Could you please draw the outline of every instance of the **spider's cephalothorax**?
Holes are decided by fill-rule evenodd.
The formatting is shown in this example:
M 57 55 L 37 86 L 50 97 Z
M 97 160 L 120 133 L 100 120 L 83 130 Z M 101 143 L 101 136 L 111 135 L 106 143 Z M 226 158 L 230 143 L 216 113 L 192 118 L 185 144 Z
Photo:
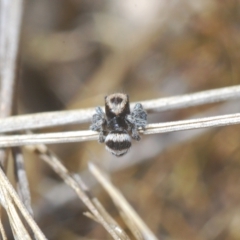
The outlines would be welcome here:
M 122 156 L 127 153 L 131 145 L 131 137 L 139 142 L 140 138 L 138 131 L 138 127 L 144 128 L 147 123 L 147 115 L 141 104 L 137 103 L 134 107 L 132 112 L 130 112 L 129 99 L 128 95 L 121 93 L 116 93 L 105 97 L 105 107 L 106 119 L 103 110 L 99 107 L 96 108 L 96 114 L 93 115 L 92 120 L 92 124 L 90 127 L 91 130 L 99 132 L 99 142 L 105 142 L 107 150 L 117 157 Z

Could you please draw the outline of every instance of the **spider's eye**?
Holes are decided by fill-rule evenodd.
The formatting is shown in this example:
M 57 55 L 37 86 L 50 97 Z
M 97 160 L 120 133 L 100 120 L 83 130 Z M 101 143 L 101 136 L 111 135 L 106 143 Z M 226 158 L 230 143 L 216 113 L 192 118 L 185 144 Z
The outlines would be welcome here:
M 110 103 L 121 104 L 123 100 L 123 99 L 119 97 L 115 97 L 110 100 L 112 102 Z

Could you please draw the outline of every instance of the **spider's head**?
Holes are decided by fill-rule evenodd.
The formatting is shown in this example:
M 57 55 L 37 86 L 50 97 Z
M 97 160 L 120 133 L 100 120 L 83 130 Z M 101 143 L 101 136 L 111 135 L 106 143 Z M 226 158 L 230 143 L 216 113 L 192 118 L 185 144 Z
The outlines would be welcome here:
M 112 94 L 105 97 L 105 110 L 107 117 L 122 116 L 124 116 L 130 113 L 129 100 L 129 98 L 127 94 L 119 93 L 114 93 L 116 94 Z

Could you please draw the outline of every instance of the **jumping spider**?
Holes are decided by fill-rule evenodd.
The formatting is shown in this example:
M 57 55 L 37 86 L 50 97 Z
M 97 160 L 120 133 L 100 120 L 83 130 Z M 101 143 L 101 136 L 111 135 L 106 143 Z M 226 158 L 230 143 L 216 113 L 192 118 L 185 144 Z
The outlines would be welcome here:
M 92 120 L 92 124 L 90 127 L 91 130 L 99 132 L 99 142 L 106 144 L 106 149 L 114 155 L 118 157 L 122 156 L 127 153 L 131 145 L 131 137 L 135 140 L 139 141 L 140 137 L 138 132 L 138 128 L 142 128 L 144 129 L 147 123 L 147 114 L 140 103 L 137 103 L 134 107 L 132 112 L 130 112 L 129 100 L 129 96 L 125 94 L 121 93 L 116 93 L 105 97 L 105 108 L 106 118 L 102 109 L 99 107 L 96 108 L 96 114 L 93 115 Z

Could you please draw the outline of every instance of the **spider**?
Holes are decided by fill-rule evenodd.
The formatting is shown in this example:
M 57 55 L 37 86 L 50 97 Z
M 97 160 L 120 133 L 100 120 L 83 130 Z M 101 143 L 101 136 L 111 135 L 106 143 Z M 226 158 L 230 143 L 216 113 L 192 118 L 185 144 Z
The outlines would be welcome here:
M 134 107 L 132 112 L 130 112 L 129 100 L 129 96 L 127 94 L 119 93 L 115 93 L 105 97 L 105 108 L 106 118 L 102 109 L 99 107 L 96 108 L 96 114 L 93 115 L 92 119 L 92 123 L 90 127 L 91 130 L 99 132 L 99 143 L 106 143 L 106 149 L 114 155 L 118 157 L 125 155 L 131 147 L 131 137 L 135 140 L 139 141 L 140 137 L 138 132 L 138 128 L 144 129 L 147 123 L 147 114 L 140 103 L 137 103 Z

